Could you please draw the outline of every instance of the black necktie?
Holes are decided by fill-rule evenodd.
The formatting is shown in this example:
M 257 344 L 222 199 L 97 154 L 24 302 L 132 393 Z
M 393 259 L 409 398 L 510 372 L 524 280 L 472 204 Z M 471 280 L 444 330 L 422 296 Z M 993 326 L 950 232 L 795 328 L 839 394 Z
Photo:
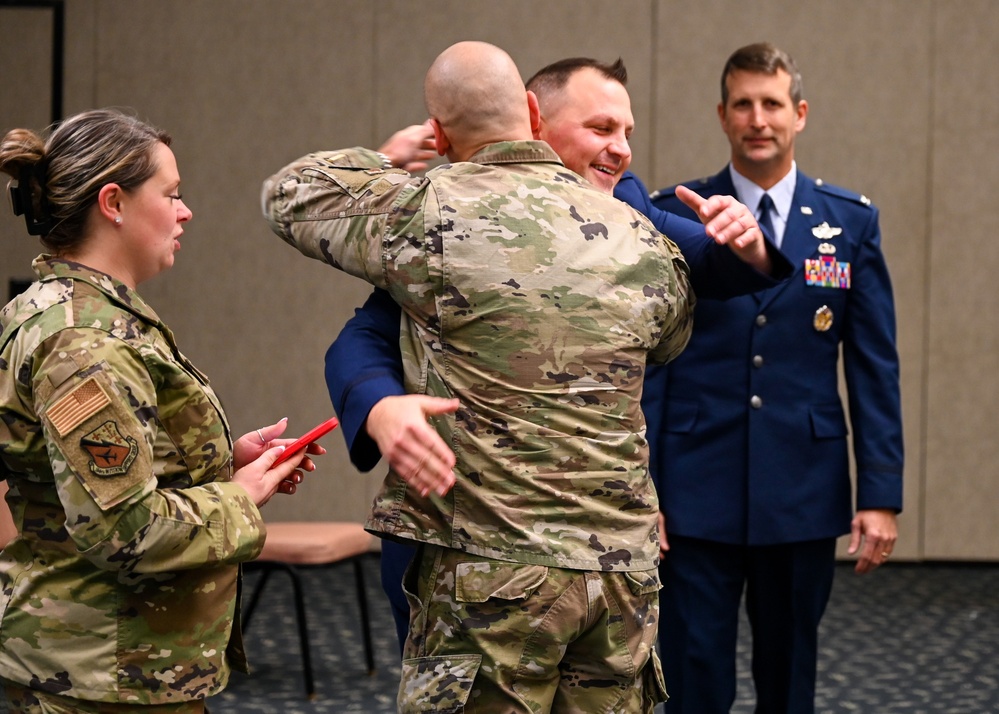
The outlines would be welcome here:
M 780 243 L 779 239 L 775 231 L 771 216 L 774 209 L 774 204 L 772 198 L 765 192 L 760 199 L 758 210 L 758 220 L 759 224 L 764 230 L 769 238 L 779 247 Z

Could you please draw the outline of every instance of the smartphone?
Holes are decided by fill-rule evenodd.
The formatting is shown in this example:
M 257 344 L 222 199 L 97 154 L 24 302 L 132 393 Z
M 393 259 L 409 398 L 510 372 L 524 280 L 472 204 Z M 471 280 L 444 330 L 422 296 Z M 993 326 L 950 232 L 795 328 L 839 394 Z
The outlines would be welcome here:
M 338 426 L 338 421 L 335 416 L 321 423 L 299 438 L 291 444 L 287 445 L 285 450 L 275 461 L 272 466 L 276 466 L 282 462 L 307 446 Z

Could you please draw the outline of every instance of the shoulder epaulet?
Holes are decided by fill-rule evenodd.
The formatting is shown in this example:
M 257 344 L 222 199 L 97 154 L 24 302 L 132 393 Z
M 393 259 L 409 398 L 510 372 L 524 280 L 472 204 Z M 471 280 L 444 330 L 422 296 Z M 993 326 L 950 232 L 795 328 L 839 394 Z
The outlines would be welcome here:
M 829 184 L 820 179 L 815 179 L 814 183 L 816 190 L 828 195 L 847 200 L 861 205 L 870 207 L 872 203 L 868 197 L 843 188 L 835 185 Z
M 675 196 L 677 186 L 684 185 L 692 190 L 697 191 L 709 183 L 710 179 L 709 176 L 675 185 L 654 191 L 650 195 L 650 199 L 654 201 L 661 198 L 670 198 Z

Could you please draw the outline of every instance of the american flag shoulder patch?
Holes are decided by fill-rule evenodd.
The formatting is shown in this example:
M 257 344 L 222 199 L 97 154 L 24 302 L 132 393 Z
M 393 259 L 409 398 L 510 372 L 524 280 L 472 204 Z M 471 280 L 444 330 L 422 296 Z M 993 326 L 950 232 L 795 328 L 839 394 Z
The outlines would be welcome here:
M 65 436 L 87 419 L 96 414 L 111 402 L 110 398 L 105 390 L 94 377 L 90 377 L 54 403 L 45 413 L 61 438 Z

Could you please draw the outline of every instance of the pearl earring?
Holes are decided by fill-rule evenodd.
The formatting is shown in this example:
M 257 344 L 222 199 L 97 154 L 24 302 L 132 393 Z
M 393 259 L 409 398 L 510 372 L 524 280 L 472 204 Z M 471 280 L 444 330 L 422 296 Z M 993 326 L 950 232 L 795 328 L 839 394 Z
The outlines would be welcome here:
M 118 225 L 122 224 L 122 218 L 120 215 L 116 215 L 114 219 L 114 223 Z

